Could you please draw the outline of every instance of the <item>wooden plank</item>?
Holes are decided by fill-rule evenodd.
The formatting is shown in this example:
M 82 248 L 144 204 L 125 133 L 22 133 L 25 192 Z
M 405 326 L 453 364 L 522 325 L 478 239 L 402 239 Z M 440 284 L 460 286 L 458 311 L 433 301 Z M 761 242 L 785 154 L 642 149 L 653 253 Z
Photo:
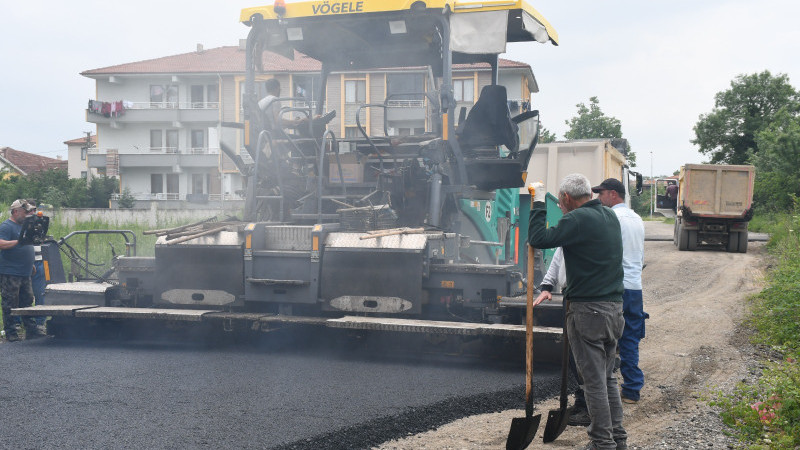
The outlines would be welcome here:
M 76 311 L 93 308 L 97 308 L 97 305 L 43 305 L 39 306 L 33 306 L 25 308 L 16 308 L 12 309 L 12 315 L 21 316 L 74 316 Z

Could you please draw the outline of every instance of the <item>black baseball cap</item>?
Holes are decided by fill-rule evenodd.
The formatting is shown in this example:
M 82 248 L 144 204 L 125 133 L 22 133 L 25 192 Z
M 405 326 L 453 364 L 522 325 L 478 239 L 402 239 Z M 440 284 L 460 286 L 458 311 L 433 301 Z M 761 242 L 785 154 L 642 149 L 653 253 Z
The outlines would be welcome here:
M 618 192 L 621 196 L 625 196 L 625 188 L 623 184 L 618 180 L 614 178 L 608 178 L 599 185 L 591 188 L 592 192 L 598 193 L 604 190 L 612 190 Z

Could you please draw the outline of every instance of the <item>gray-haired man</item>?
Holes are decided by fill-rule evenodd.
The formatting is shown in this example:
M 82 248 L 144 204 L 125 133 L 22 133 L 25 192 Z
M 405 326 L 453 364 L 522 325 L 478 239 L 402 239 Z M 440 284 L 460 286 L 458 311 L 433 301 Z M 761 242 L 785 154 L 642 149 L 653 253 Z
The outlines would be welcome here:
M 592 197 L 591 186 L 587 178 L 580 174 L 572 174 L 565 177 L 559 188 L 559 203 L 566 212 L 556 226 L 546 227 L 545 189 L 542 183 L 533 183 L 529 188 L 534 199 L 529 225 L 529 243 L 536 248 L 563 247 L 567 281 L 565 292 L 569 307 L 566 316 L 566 328 L 570 345 L 578 370 L 584 381 L 584 389 L 591 422 L 587 431 L 591 440 L 586 449 L 626 449 L 627 434 L 622 424 L 623 411 L 616 378 L 613 372 L 617 343 L 623 331 L 624 325 L 622 302 L 623 285 L 622 246 L 620 225 L 615 213 Z

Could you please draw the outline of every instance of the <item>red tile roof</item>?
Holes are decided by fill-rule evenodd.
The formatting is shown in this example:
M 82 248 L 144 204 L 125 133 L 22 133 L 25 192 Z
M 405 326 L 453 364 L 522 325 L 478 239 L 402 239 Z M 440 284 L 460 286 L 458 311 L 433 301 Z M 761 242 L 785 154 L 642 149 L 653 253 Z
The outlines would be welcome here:
M 211 49 L 106 67 L 84 71 L 80 74 L 89 77 L 100 75 L 131 74 L 178 73 L 243 73 L 245 65 L 245 51 L 236 46 L 225 46 Z M 274 53 L 263 59 L 265 72 L 273 73 L 280 72 L 291 73 L 304 72 L 317 72 L 321 70 L 320 62 L 296 51 L 294 61 Z M 502 68 L 529 68 L 528 64 L 501 58 L 498 65 Z M 490 65 L 483 63 L 476 64 L 454 64 L 454 70 L 464 70 L 471 69 L 476 70 L 488 69 Z
M 50 169 L 67 169 L 68 161 L 43 156 L 13 149 L 9 147 L 4 147 L 0 149 L 0 156 L 24 172 L 24 174 L 29 174 Z
M 71 140 L 65 141 L 63 143 L 69 146 L 70 145 L 81 145 L 86 143 L 86 137 L 79 137 L 81 138 L 76 138 Z M 92 135 L 91 138 L 91 143 L 96 144 L 97 140 L 96 135 Z

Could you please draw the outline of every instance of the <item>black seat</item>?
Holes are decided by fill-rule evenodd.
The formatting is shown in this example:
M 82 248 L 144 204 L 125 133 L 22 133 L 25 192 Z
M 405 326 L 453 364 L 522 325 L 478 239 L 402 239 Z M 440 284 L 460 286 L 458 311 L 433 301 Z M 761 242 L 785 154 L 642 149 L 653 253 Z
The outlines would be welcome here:
M 504 145 L 510 152 L 517 152 L 519 148 L 518 126 L 511 119 L 508 107 L 506 87 L 498 85 L 486 85 L 481 91 L 480 97 L 468 114 L 466 119 L 456 132 L 459 138 L 459 143 L 463 149 L 467 150 Z

